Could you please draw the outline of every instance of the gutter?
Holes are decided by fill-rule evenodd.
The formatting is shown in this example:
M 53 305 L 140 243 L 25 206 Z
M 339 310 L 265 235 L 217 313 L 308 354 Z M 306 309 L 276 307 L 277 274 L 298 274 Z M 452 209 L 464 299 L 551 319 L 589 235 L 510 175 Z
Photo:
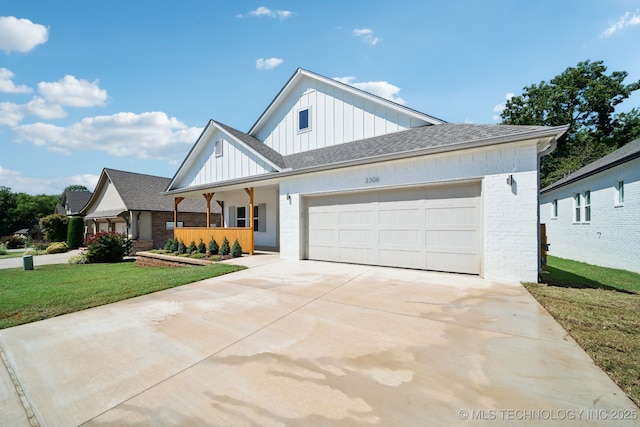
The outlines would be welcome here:
M 507 143 L 529 140 L 546 137 L 554 137 L 550 144 L 554 149 L 557 139 L 565 133 L 569 126 L 565 125 L 526 132 L 516 135 L 509 135 L 463 142 L 450 145 L 431 147 L 414 150 L 386 154 L 374 157 L 370 157 L 303 168 L 294 170 L 286 169 L 280 172 L 273 172 L 266 174 L 229 180 L 219 183 L 201 185 L 187 188 L 164 191 L 162 195 L 175 195 L 201 191 L 207 189 L 219 188 L 262 181 L 275 181 L 280 179 L 298 175 L 371 164 L 404 159 L 420 156 L 437 154 L 467 149 L 480 148 Z M 543 152 L 546 153 L 552 151 L 550 147 Z

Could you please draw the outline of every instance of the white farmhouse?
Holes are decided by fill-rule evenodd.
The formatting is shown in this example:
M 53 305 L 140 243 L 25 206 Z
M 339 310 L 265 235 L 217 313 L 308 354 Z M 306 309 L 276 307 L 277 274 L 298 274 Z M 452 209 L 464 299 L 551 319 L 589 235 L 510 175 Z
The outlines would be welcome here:
M 601 266 L 622 269 L 640 273 L 640 138 L 541 190 L 540 201 L 540 220 L 545 224 L 551 255 Z
M 237 238 L 247 253 L 258 247 L 279 250 L 282 258 L 295 260 L 310 259 L 475 274 L 490 279 L 517 281 L 537 281 L 539 265 L 538 206 L 539 158 L 553 149 L 567 127 L 452 124 L 309 71 L 298 69 L 246 134 L 211 119 L 165 191 L 174 198 L 177 212 L 184 198 L 203 198 L 222 207 L 223 228 L 176 228 L 175 236 L 184 240 Z

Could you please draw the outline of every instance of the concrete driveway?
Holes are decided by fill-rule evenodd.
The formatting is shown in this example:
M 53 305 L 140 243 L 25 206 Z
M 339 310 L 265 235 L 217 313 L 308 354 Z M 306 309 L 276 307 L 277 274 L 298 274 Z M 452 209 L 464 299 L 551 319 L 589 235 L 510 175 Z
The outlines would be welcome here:
M 421 425 L 638 425 L 638 409 L 519 284 L 494 283 L 475 277 L 395 269 L 316 262 L 285 262 L 270 254 L 240 259 L 255 265 L 251 269 L 106 306 L 0 331 L 0 343 L 4 366 L 0 365 L 0 424 L 10 426 L 30 425 L 26 413 L 33 414 L 32 425 L 62 426 L 139 425 Z

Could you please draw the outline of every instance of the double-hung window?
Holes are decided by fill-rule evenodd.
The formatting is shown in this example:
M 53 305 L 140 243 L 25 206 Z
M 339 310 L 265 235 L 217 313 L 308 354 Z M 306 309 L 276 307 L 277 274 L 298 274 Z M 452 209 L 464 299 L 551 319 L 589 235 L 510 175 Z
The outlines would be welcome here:
M 591 210 L 590 195 L 590 191 L 586 190 L 588 191 L 584 191 L 583 195 L 584 201 L 584 222 L 590 222 L 591 220 Z
M 246 227 L 247 223 L 246 212 L 247 211 L 246 207 L 242 206 L 238 206 L 236 210 L 236 227 Z
M 580 193 L 576 193 L 575 195 L 574 193 L 574 222 L 578 223 L 579 222 L 581 221 L 581 197 Z
M 551 208 L 552 206 L 551 218 L 554 219 L 558 217 L 558 201 L 557 199 L 553 199 Z
M 623 180 L 619 180 L 616 184 L 616 188 L 615 203 L 616 206 L 622 206 L 624 203 L 624 182 Z

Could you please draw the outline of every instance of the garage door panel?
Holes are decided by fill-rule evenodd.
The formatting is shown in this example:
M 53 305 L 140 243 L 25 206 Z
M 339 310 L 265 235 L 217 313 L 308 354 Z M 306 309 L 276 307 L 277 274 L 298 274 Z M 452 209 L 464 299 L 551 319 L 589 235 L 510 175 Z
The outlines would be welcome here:
M 312 259 L 479 274 L 481 267 L 481 209 L 480 184 L 470 184 L 366 192 L 308 199 L 308 257 Z

